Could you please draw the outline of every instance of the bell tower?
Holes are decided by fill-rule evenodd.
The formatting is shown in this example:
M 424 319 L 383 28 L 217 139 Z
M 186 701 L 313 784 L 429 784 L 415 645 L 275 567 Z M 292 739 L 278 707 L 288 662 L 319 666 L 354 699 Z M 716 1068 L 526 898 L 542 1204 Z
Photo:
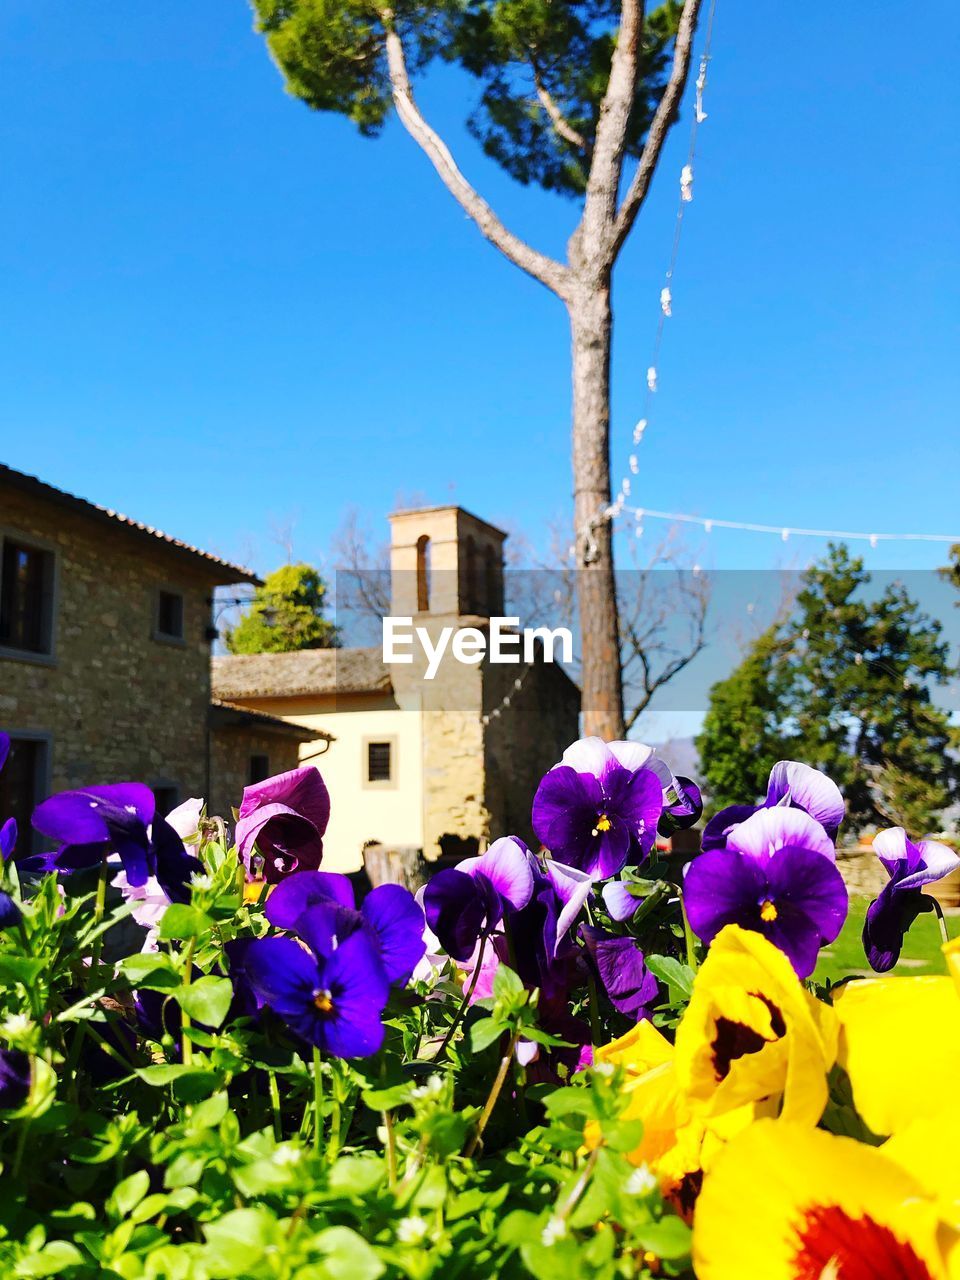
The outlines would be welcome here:
M 401 511 L 391 514 L 391 613 L 396 616 L 487 619 L 504 614 L 503 544 L 507 534 L 456 505 Z

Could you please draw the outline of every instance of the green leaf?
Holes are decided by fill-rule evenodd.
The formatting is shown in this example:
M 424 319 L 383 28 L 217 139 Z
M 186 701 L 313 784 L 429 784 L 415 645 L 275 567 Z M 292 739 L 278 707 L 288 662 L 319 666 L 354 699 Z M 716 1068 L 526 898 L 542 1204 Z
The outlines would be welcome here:
M 592 1118 L 597 1118 L 597 1107 L 593 1092 L 581 1086 L 567 1086 L 554 1091 L 542 1099 L 543 1103 L 549 1115 L 556 1118 L 574 1114 Z
M 122 1219 L 128 1216 L 132 1211 L 146 1196 L 150 1181 L 148 1172 L 142 1168 L 118 1184 L 106 1204 L 107 1213 L 114 1219 Z
M 493 983 L 493 995 L 495 1000 L 513 1002 L 517 999 L 523 997 L 525 993 L 522 981 L 516 972 L 506 964 L 500 964 L 496 971 Z
M 185 904 L 174 903 L 167 908 L 161 919 L 159 927 L 159 936 L 160 940 L 187 939 L 198 937 L 210 929 L 214 923 L 209 915 L 195 907 Z
M 208 1027 L 217 1028 L 223 1023 L 229 1009 L 233 996 L 233 988 L 230 979 L 212 976 L 205 976 L 195 980 L 188 986 L 182 987 L 177 993 L 176 997 L 183 1010 L 194 1020 Z
M 211 1275 L 220 1280 L 229 1277 L 249 1274 L 272 1241 L 277 1224 L 273 1216 L 266 1209 L 244 1208 L 229 1212 L 218 1219 L 204 1224 L 204 1232 L 208 1247 L 204 1251 L 204 1261 Z
M 641 1226 L 637 1231 L 637 1238 L 642 1248 L 666 1260 L 676 1260 L 689 1255 L 691 1247 L 691 1230 L 679 1217 L 667 1216 L 657 1222 Z
M 32 985 L 43 970 L 46 962 L 44 960 L 11 954 L 0 953 L 0 983 L 7 984 L 19 982 L 27 986 Z
M 52 1241 L 47 1244 L 35 1255 L 17 1261 L 15 1275 L 30 1277 L 62 1276 L 65 1269 L 83 1264 L 83 1256 L 74 1244 L 64 1241 Z
M 312 1243 L 324 1253 L 325 1271 L 331 1280 L 377 1280 L 386 1270 L 385 1266 L 365 1239 L 356 1232 L 344 1226 L 334 1226 L 317 1233 Z
M 678 995 L 687 1000 L 691 997 L 693 988 L 694 974 L 692 969 L 675 958 L 661 955 L 653 955 L 645 957 L 646 968 L 656 977 L 670 986 Z
M 179 986 L 182 980 L 168 955 L 161 953 L 151 953 L 147 952 L 125 957 L 121 960 L 118 967 L 120 972 L 130 983 L 133 987 L 155 990 L 168 990 Z
M 472 1052 L 480 1052 L 500 1038 L 506 1029 L 505 1025 L 497 1019 L 490 1017 L 481 1019 L 472 1025 L 470 1031 L 470 1039 Z
M 328 1177 L 329 1188 L 340 1196 L 365 1196 L 384 1179 L 385 1169 L 384 1161 L 372 1154 L 340 1157 L 331 1168 Z

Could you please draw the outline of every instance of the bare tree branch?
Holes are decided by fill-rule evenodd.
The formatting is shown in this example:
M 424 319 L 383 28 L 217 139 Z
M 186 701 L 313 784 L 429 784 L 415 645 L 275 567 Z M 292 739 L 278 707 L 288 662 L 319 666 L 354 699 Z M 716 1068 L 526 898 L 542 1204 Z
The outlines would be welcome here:
M 539 66 L 531 52 L 531 66 L 538 99 L 550 119 L 555 131 L 560 137 L 585 154 L 589 153 L 590 147 L 587 139 L 569 124 L 544 84 Z
M 665 141 L 674 120 L 687 83 L 698 16 L 702 0 L 685 0 L 676 38 L 671 74 L 650 126 L 638 166 L 616 217 L 611 247 L 611 260 L 615 259 L 631 229 L 637 214 L 644 201 Z
M 614 260 L 608 249 L 616 214 L 618 194 L 627 141 L 628 124 L 635 97 L 644 19 L 643 0 L 624 0 L 621 9 L 621 22 L 612 58 L 608 83 L 598 114 L 593 153 L 581 221 L 574 238 L 580 250 L 589 245 L 597 251 L 597 265 L 608 269 Z
M 388 68 L 394 103 L 402 123 L 430 160 L 444 184 L 486 238 L 512 262 L 562 298 L 567 298 L 569 271 L 563 264 L 540 252 L 509 231 L 486 202 L 462 174 L 446 144 L 424 118 L 415 102 L 409 77 L 403 45 L 395 26 L 393 12 L 384 8 L 381 12 L 384 25 Z

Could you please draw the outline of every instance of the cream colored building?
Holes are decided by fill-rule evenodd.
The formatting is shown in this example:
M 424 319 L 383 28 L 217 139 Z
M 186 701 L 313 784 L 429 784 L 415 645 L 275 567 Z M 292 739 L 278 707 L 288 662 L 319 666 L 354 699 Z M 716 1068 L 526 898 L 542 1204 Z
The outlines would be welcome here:
M 325 842 L 327 868 L 348 871 L 360 868 L 365 845 L 420 849 L 428 860 L 468 855 L 500 835 L 515 833 L 530 839 L 530 804 L 538 780 L 578 733 L 579 690 L 558 664 L 545 661 L 539 649 L 528 663 L 465 665 L 447 656 L 433 681 L 424 679 L 426 657 L 414 647 L 410 664 L 384 664 L 380 648 L 352 648 L 214 658 L 213 696 L 330 736 L 319 756 L 317 743 L 303 743 L 300 760 L 316 762 L 330 789 L 333 810 Z M 470 627 L 489 635 L 490 618 L 504 615 L 503 532 L 456 506 L 398 512 L 391 516 L 391 616 L 408 617 L 435 641 L 443 627 Z

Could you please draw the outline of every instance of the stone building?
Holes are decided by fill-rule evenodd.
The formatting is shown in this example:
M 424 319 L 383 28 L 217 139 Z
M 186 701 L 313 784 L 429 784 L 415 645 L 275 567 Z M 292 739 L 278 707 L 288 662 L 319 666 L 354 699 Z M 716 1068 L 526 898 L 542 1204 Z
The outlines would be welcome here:
M 444 658 L 434 679 L 425 679 L 426 656 L 415 649 L 410 662 L 385 664 L 381 648 L 348 648 L 283 654 L 216 657 L 213 666 L 213 692 L 219 699 L 333 735 L 318 764 L 331 792 L 332 813 L 325 845 L 327 867 L 348 871 L 360 867 L 363 848 L 369 844 L 420 849 L 428 860 L 471 853 L 499 835 L 515 833 L 530 839 L 530 803 L 540 777 L 578 735 L 579 691 L 559 664 L 545 661 L 541 647 L 527 660 L 502 665 L 478 657 L 474 666 Z M 491 620 L 504 612 L 503 532 L 460 508 L 447 506 L 395 513 L 391 518 L 390 616 L 409 619 L 436 640 L 443 627 L 471 628 L 488 637 Z M 300 758 L 314 758 L 316 746 L 305 745 Z
M 211 603 L 215 586 L 258 582 L 252 572 L 0 464 L 0 725 L 12 738 L 11 756 L 0 778 L 0 815 L 17 817 L 22 841 L 31 839 L 29 817 L 35 804 L 51 791 L 123 780 L 142 780 L 154 788 L 162 812 L 190 796 L 205 796 L 229 813 L 246 782 L 295 766 L 301 748 L 316 747 L 316 734 L 302 727 L 211 704 L 210 647 L 215 636 Z

